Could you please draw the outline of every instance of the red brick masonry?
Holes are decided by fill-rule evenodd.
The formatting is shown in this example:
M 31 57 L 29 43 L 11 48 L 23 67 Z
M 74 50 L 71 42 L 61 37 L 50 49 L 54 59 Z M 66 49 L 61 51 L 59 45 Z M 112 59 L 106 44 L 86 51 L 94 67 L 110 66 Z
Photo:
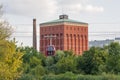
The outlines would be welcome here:
M 46 53 L 45 52 L 45 50 L 48 44 L 49 46 L 50 42 L 49 40 L 51 39 L 45 37 L 43 36 L 51 35 L 55 35 L 57 36 L 52 39 L 52 44 L 55 46 L 56 50 L 73 50 L 75 54 L 80 55 L 84 52 L 83 51 L 89 50 L 88 49 L 88 24 L 83 24 L 71 22 L 60 22 L 58 23 L 42 24 L 40 24 L 40 52 Z

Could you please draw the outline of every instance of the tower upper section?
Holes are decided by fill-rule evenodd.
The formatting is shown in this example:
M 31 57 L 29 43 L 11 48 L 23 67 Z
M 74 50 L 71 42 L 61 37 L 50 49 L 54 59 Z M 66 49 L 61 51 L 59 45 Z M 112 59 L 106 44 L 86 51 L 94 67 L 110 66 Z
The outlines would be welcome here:
M 66 24 L 73 25 L 78 25 L 87 26 L 89 24 L 87 23 L 74 20 L 68 18 L 68 15 L 62 14 L 64 15 L 60 15 L 59 18 L 60 19 L 49 21 L 50 22 L 41 23 L 40 26 L 47 26 L 58 25 L 65 24 L 68 25 Z

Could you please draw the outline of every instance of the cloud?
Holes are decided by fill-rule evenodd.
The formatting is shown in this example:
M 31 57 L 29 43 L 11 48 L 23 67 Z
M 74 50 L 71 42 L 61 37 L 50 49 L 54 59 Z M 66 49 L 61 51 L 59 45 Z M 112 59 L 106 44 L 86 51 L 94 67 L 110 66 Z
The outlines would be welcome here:
M 4 1 L 3 5 L 5 5 L 6 14 L 7 13 L 17 15 L 32 16 L 37 16 L 48 17 L 48 15 L 52 15 L 55 14 L 57 9 L 56 2 L 55 0 L 7 0 L 9 1 Z
M 87 5 L 85 8 L 85 11 L 90 12 L 103 12 L 104 10 L 104 8 L 102 7 L 95 6 L 91 5 Z
M 71 1 L 66 4 L 62 4 L 62 1 L 60 5 L 60 2 L 58 6 L 60 10 L 62 7 L 63 10 L 63 14 L 64 12 L 67 13 L 80 13 L 78 14 L 83 13 L 99 13 L 104 11 L 104 8 L 101 6 L 95 6 L 91 4 L 87 4 L 84 2 L 80 1 L 74 2 L 74 0 L 72 4 L 72 1 Z
M 69 15 L 76 16 L 76 17 L 80 15 L 81 14 L 88 13 L 86 14 L 93 13 L 100 13 L 104 11 L 104 7 L 93 4 L 95 5 L 93 5 L 91 1 L 91 4 L 89 0 L 4 0 L 2 1 L 4 6 L 5 6 L 5 9 L 4 9 L 7 14 L 14 15 L 15 17 L 15 15 L 28 17 L 32 17 L 32 18 L 34 17 L 38 19 L 41 19 L 41 21 L 44 21 L 52 19 L 50 18 L 54 19 L 57 18 L 55 17 L 59 15 L 57 14 L 61 14 L 64 13 Z

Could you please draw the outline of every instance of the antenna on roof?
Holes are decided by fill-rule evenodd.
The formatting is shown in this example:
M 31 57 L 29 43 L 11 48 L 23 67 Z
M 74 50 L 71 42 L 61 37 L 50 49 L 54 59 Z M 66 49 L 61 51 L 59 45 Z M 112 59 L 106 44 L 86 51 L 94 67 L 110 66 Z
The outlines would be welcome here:
M 60 14 L 65 15 L 64 9 L 62 5 L 61 7 L 61 11 Z
M 62 14 L 64 14 L 63 6 L 61 7 L 62 9 Z
M 59 15 L 59 19 L 68 19 L 68 15 L 64 13 L 64 9 L 62 5 L 61 7 L 61 13 L 63 13 Z

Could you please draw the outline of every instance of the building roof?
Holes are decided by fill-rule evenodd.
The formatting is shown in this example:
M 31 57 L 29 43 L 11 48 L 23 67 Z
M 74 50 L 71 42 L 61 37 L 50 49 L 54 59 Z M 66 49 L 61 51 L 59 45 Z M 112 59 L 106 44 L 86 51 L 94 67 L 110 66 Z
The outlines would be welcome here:
M 59 19 L 50 21 L 48 22 L 42 23 L 41 25 L 49 24 L 60 23 L 64 23 L 65 22 L 70 23 L 83 24 L 88 24 L 88 23 L 76 21 L 77 20 L 68 19 L 68 16 L 66 15 L 61 15 L 60 14 Z
M 120 37 L 116 37 L 118 38 L 115 38 L 115 40 L 120 40 Z

